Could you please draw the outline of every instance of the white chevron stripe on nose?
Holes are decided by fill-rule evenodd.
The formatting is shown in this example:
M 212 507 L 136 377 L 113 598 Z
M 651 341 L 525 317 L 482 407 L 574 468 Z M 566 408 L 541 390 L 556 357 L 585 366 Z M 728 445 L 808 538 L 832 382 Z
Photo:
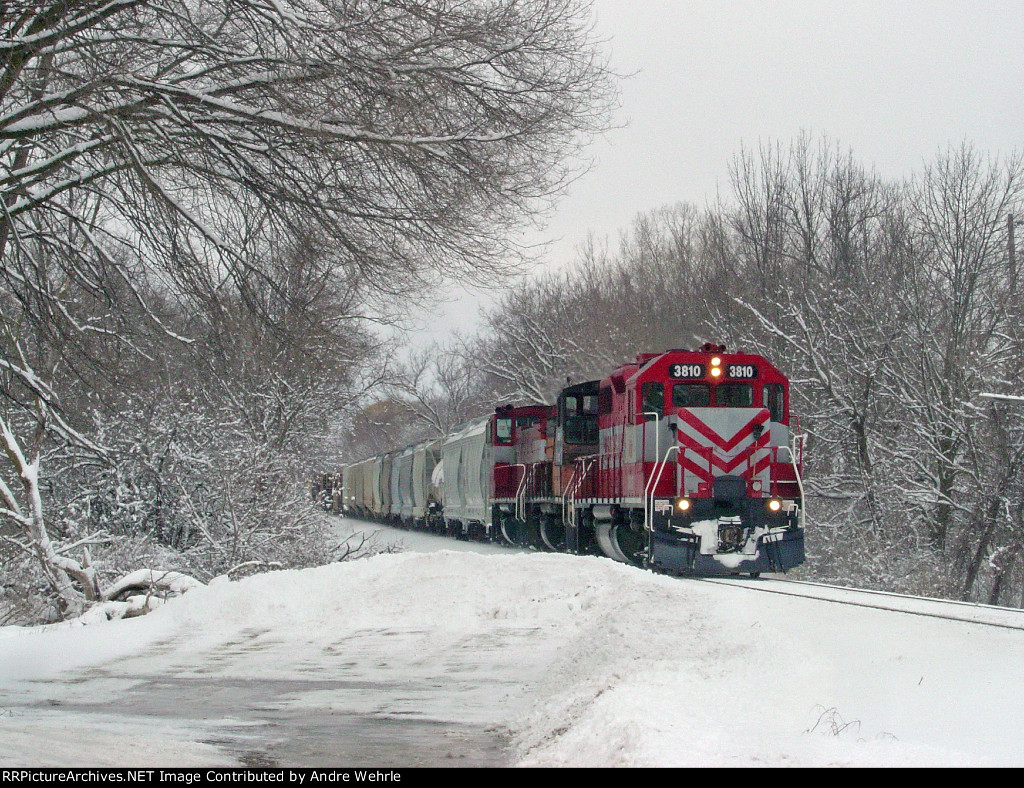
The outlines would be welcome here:
M 761 481 L 761 490 L 768 491 L 770 482 L 770 455 L 760 450 L 769 443 L 768 410 L 763 408 L 690 408 L 680 410 L 677 426 L 677 435 L 680 446 L 678 454 L 683 494 L 695 494 L 701 482 L 710 484 L 715 476 L 730 474 L 741 475 L 750 482 Z M 755 441 L 754 431 L 760 425 L 764 429 Z

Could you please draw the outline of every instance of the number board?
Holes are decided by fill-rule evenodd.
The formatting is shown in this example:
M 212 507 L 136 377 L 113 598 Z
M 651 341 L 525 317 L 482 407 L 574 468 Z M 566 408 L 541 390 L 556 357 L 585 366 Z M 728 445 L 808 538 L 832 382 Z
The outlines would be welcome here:
M 726 378 L 736 380 L 747 380 L 757 378 L 758 374 L 758 369 L 755 365 L 749 364 L 728 364 L 726 367 Z
M 673 379 L 703 379 L 706 373 L 706 369 L 704 365 L 699 363 L 685 363 L 681 364 L 670 364 L 668 372 L 669 377 Z

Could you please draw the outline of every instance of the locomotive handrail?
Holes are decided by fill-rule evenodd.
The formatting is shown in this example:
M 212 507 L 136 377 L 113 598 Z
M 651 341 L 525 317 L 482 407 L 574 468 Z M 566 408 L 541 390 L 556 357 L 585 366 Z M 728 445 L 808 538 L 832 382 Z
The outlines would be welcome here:
M 593 461 L 603 457 L 609 457 L 613 456 L 617 453 L 613 451 L 607 451 L 581 456 L 576 458 L 572 461 L 576 463 L 581 463 L 584 461 Z
M 510 468 L 515 467 L 519 467 L 523 468 L 523 475 L 516 492 L 516 519 L 523 520 L 524 518 L 520 517 L 520 495 L 526 483 L 528 473 L 527 472 L 527 465 L 520 463 L 514 463 L 504 466 Z M 525 502 L 523 507 L 525 510 Z
M 520 485 L 520 489 L 517 493 L 517 518 L 525 523 L 526 517 L 526 499 L 532 487 L 535 495 L 536 493 L 535 485 L 536 473 L 538 463 L 529 463 L 526 467 L 523 481 Z
M 582 475 L 579 479 L 578 485 L 582 483 L 596 461 L 599 470 L 610 470 L 612 466 L 602 464 L 602 458 L 615 458 L 616 451 L 606 451 L 583 456 L 575 458 L 573 462 L 584 466 Z
M 806 517 L 805 513 L 806 505 L 806 498 L 802 481 L 802 477 L 797 460 L 798 452 L 798 447 L 801 460 L 802 460 L 803 446 L 806 441 L 806 434 L 801 432 L 793 435 L 793 444 L 790 452 L 791 456 L 791 462 L 793 466 L 800 496 L 799 527 L 805 529 Z
M 585 480 L 594 462 L 603 455 L 600 453 L 576 458 L 573 462 L 580 465 L 580 471 L 578 475 L 575 468 L 563 496 L 563 520 L 566 520 L 566 504 L 569 500 L 569 520 L 572 526 L 576 528 L 575 511 L 576 493 Z
M 654 464 L 657 465 L 660 447 L 659 440 L 661 415 L 656 411 L 642 411 L 644 416 L 652 415 L 655 416 L 655 424 L 654 435 L 655 443 Z M 644 492 L 644 520 L 645 530 L 647 530 L 649 521 L 653 516 L 653 493 L 650 505 L 651 513 L 649 519 L 648 512 L 647 494 L 651 484 L 649 479 Z M 645 417 L 644 421 L 641 440 L 641 468 L 644 468 L 646 457 L 646 432 L 647 420 Z
M 573 507 L 568 503 L 573 497 L 576 486 L 580 483 L 580 477 L 583 471 L 582 465 L 577 474 L 577 468 L 573 467 L 571 475 L 562 496 L 562 510 L 563 522 L 567 520 L 575 527 L 575 523 Z
M 649 530 L 653 528 L 652 524 L 655 493 L 656 489 L 667 463 L 668 457 L 671 452 L 679 450 L 679 446 L 672 446 L 667 449 L 665 454 L 660 463 L 656 460 L 655 466 L 657 469 L 657 474 L 653 473 L 645 489 L 645 528 Z M 650 518 L 646 517 L 648 510 L 648 501 L 649 503 Z
M 576 511 L 575 503 L 577 499 L 577 494 L 579 491 L 594 465 L 596 461 L 600 466 L 600 458 L 603 454 L 597 454 L 589 456 L 589 460 L 584 466 L 578 482 L 575 486 L 572 493 L 571 504 L 570 503 L 574 528 L 576 525 L 575 515 Z
M 659 466 L 658 455 L 656 452 L 651 475 L 646 482 L 644 493 L 644 525 L 645 531 L 651 530 L 651 521 L 653 518 L 653 510 L 656 485 L 654 484 L 655 474 L 655 470 Z M 660 481 L 660 473 L 658 477 Z
M 567 518 L 567 512 L 566 508 L 567 500 L 577 475 L 576 469 L 575 467 L 571 469 L 571 475 L 562 494 L 562 513 L 563 523 Z
M 562 522 L 568 521 L 572 528 L 573 532 L 577 531 L 577 520 L 575 520 L 575 494 L 586 479 L 594 462 L 591 456 L 577 458 L 574 462 L 580 464 L 580 471 L 579 475 L 572 468 L 572 475 L 569 479 L 569 483 L 565 487 L 565 493 L 562 497 Z M 580 537 L 579 532 L 575 538 L 577 542 L 577 549 L 579 550 Z M 569 509 L 566 517 L 566 507 Z
M 653 514 L 655 491 L 666 466 L 669 454 L 673 451 L 679 451 L 679 445 L 668 447 L 658 468 L 657 475 L 652 475 L 652 482 L 649 487 L 650 491 L 650 498 L 649 502 L 650 512 L 650 519 L 645 522 L 645 528 L 648 532 L 647 545 L 647 559 L 650 563 L 653 558 L 653 541 L 652 537 L 653 529 Z M 645 489 L 645 519 L 648 511 L 647 489 Z

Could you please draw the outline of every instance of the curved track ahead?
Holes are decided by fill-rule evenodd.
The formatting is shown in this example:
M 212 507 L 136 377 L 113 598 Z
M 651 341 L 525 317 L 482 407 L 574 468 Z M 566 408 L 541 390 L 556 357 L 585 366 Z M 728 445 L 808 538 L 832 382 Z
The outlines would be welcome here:
M 919 616 L 949 620 L 1007 629 L 1024 630 L 1024 610 L 965 602 L 913 596 L 889 592 L 858 589 L 806 581 L 798 581 L 774 577 L 757 579 L 735 578 L 699 578 L 699 582 L 726 585 L 756 592 L 790 596 Z
M 682 578 L 704 583 L 714 583 L 757 592 L 796 597 L 932 618 L 1024 631 L 1024 610 L 973 603 L 830 585 L 816 582 L 792 580 L 778 575 L 766 576 L 756 579 L 741 577 Z M 397 535 L 422 534 L 425 542 L 442 544 L 450 541 L 451 537 L 377 523 L 349 517 L 350 521 L 367 523 L 378 529 L 393 532 Z M 472 549 L 474 544 L 481 546 L 481 551 L 510 550 L 526 552 L 532 549 L 500 542 L 468 542 L 457 540 L 461 549 Z M 424 545 L 425 549 L 432 549 L 432 545 Z

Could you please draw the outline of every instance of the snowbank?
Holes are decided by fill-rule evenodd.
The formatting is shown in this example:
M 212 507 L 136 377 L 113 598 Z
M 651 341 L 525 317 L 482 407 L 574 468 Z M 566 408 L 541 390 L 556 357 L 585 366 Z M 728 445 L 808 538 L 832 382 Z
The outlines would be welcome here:
M 0 766 L 70 762 L 53 756 L 43 718 L 17 722 L 34 698 L 31 681 L 56 680 L 81 703 L 90 697 L 91 677 L 227 678 L 267 683 L 317 676 L 321 684 L 287 696 L 290 707 L 388 719 L 411 715 L 419 719 L 508 731 L 511 764 L 530 766 L 1023 765 L 1024 741 L 1016 698 L 1024 696 L 1024 633 L 786 597 L 659 576 L 601 559 L 539 554 L 491 555 L 447 552 L 391 554 L 303 571 L 281 571 L 195 588 L 145 617 L 76 628 L 61 626 L 0 631 L 0 686 L 15 715 L 0 718 Z M 201 736 L 179 723 L 159 735 L 184 744 L 182 759 L 221 763 L 226 754 L 210 750 Z M 103 726 L 65 735 L 61 745 L 93 764 L 104 746 Z M 125 750 L 122 765 L 141 765 L 138 754 Z

